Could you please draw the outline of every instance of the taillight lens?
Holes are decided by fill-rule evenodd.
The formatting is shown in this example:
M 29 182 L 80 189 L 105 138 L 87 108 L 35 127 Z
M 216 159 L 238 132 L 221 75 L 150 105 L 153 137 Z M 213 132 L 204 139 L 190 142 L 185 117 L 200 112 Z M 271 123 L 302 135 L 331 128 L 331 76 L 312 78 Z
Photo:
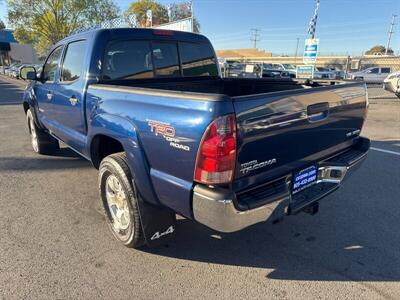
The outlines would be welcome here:
M 218 118 L 211 123 L 204 134 L 198 151 L 195 170 L 194 179 L 195 181 L 206 184 L 215 184 L 228 183 L 232 181 L 235 167 L 236 157 L 236 120 L 234 114 L 221 117 Z

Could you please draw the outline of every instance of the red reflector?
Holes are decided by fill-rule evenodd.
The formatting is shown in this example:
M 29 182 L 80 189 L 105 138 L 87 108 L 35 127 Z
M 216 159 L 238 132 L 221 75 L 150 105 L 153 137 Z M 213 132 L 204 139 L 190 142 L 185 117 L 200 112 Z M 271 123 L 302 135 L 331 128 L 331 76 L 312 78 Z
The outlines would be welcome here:
M 174 35 L 174 32 L 169 30 L 153 30 L 153 34 L 155 35 L 166 36 L 170 36 Z
M 194 180 L 206 184 L 214 184 L 227 183 L 232 181 L 235 167 L 236 157 L 236 120 L 234 114 L 217 118 L 211 123 L 204 134 L 198 151 L 194 176 Z

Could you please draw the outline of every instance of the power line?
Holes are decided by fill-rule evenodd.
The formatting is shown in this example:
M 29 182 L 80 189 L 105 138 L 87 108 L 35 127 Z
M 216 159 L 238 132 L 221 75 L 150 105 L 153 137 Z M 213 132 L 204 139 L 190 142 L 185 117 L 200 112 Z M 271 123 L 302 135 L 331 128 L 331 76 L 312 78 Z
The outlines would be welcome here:
M 389 49 L 392 36 L 392 35 L 394 32 L 395 20 L 397 16 L 398 15 L 393 14 L 392 17 L 391 23 L 390 24 L 390 28 L 388 34 L 388 38 L 387 45 L 385 51 L 385 55 L 387 55 Z
M 251 29 L 253 37 L 250 38 L 250 40 L 254 42 L 254 47 L 256 50 L 257 46 L 257 42 L 260 41 L 260 34 L 261 30 L 259 29 L 253 29 L 255 28 Z

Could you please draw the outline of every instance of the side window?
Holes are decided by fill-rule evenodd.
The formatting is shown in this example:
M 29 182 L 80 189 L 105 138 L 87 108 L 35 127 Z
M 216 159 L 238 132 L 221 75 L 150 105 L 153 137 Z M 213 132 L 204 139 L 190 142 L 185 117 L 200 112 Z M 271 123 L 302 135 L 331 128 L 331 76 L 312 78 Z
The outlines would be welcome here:
M 61 74 L 61 81 L 65 82 L 69 82 L 77 80 L 81 75 L 83 68 L 85 53 L 87 43 L 84 39 L 80 41 L 74 42 L 68 44 L 64 58 Z
M 153 53 L 153 58 L 155 66 L 156 75 L 160 77 L 180 77 L 180 69 L 179 64 L 177 44 L 175 43 L 163 43 L 155 42 L 152 43 Z
M 390 73 L 391 69 L 389 68 L 381 68 L 381 73 Z
M 43 68 L 43 75 L 42 79 L 46 82 L 50 82 L 50 83 L 55 81 L 58 65 L 62 52 L 62 46 L 61 46 L 57 48 L 49 55 Z
M 148 41 L 119 41 L 117 42 L 113 42 L 109 44 L 106 50 L 103 65 L 103 79 L 109 80 L 122 79 L 141 79 L 152 78 L 154 77 L 150 46 Z
M 179 45 L 182 64 L 183 76 L 218 76 L 218 69 L 215 58 L 214 53 L 210 45 L 206 44 L 199 44 L 183 42 L 179 44 Z
M 374 68 L 372 69 L 371 69 L 370 73 L 374 74 L 378 74 L 379 72 L 379 68 Z

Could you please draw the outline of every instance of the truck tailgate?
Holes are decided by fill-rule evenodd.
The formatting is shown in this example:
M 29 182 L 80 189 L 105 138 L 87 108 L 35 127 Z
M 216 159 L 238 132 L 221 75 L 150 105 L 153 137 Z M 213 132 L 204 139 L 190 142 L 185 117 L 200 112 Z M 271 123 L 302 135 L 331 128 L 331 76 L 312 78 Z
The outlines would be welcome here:
M 352 145 L 360 132 L 366 115 L 367 103 L 366 89 L 364 83 L 348 83 L 338 85 L 264 94 L 260 95 L 233 97 L 237 121 L 237 138 L 238 148 L 235 178 L 233 185 L 234 190 L 239 191 L 288 174 L 296 170 L 307 167 L 314 162 Z

